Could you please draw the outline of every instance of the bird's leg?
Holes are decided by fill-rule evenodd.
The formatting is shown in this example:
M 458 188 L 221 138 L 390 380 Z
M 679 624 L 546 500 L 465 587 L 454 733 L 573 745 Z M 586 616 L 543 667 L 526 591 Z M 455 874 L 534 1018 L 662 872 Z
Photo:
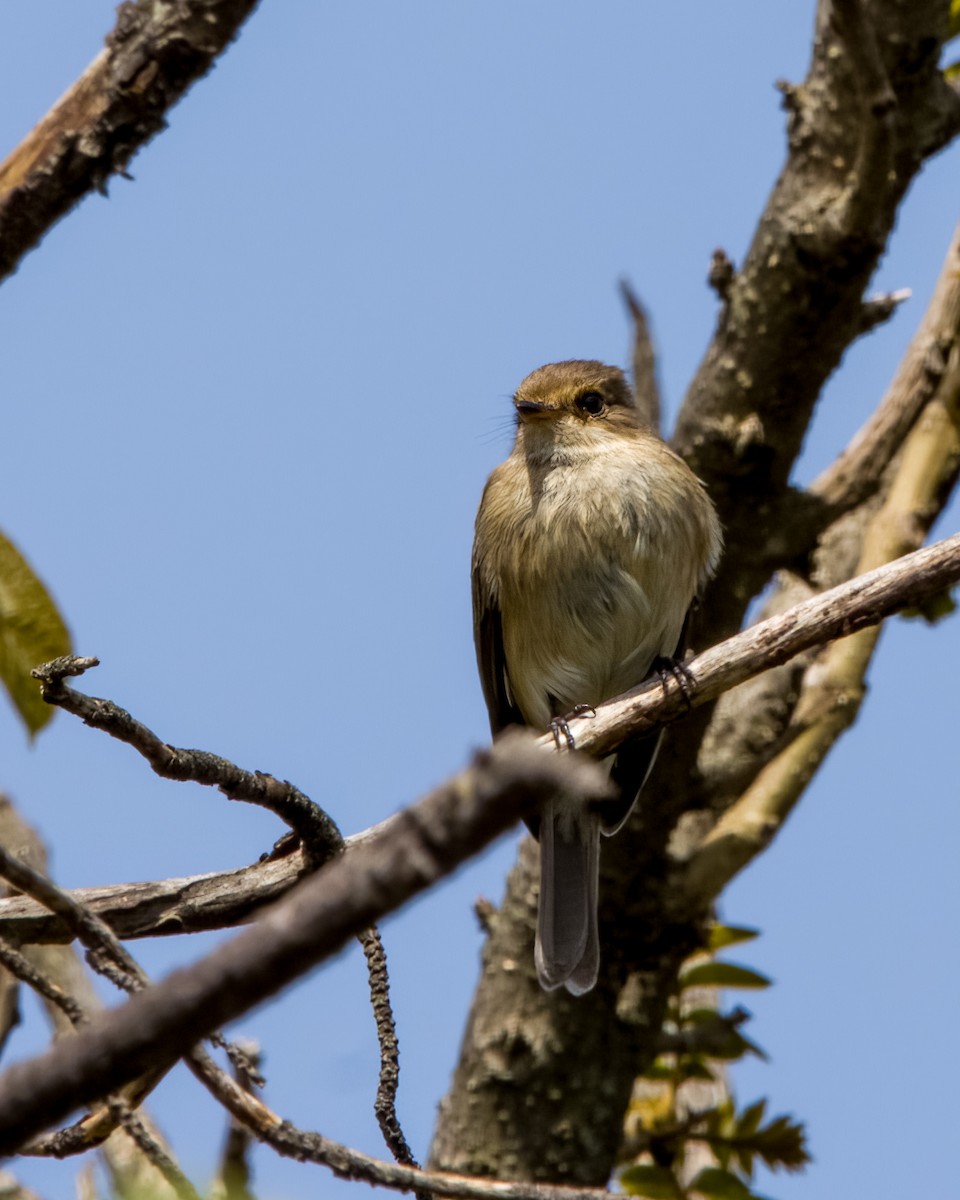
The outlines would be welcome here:
M 665 691 L 668 678 L 673 678 L 679 687 L 684 699 L 685 705 L 688 710 L 692 708 L 692 699 L 696 684 L 696 678 L 682 659 L 659 655 L 653 661 L 652 670 L 659 678 L 662 686 Z
M 562 716 L 556 716 L 551 719 L 550 726 L 557 748 L 560 749 L 564 743 L 569 750 L 575 750 L 575 741 L 568 723 L 571 719 L 596 716 L 596 709 L 590 704 L 577 704 L 568 712 Z

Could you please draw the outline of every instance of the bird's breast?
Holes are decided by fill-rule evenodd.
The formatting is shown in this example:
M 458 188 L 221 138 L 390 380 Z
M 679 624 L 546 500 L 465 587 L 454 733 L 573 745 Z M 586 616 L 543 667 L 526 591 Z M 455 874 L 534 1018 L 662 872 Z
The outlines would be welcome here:
M 503 477 L 493 479 L 483 506 L 490 530 L 478 529 L 478 541 L 494 549 L 484 566 L 499 603 L 509 684 L 527 721 L 543 728 L 552 717 L 580 703 L 596 704 L 642 681 L 657 654 L 673 654 L 704 557 L 681 479 L 674 479 L 672 458 L 639 463 L 636 456 L 587 454 L 566 462 L 534 465 L 513 459 L 503 465 Z M 680 463 L 698 493 L 703 489 Z

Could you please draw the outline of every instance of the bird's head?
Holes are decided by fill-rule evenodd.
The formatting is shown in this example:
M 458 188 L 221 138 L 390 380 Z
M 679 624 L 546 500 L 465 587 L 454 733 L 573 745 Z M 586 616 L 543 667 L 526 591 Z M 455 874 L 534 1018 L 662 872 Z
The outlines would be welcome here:
M 586 447 L 616 436 L 638 433 L 638 416 L 633 396 L 621 369 L 590 360 L 569 360 L 542 366 L 521 382 L 513 398 L 518 420 L 518 435 L 527 450 Z

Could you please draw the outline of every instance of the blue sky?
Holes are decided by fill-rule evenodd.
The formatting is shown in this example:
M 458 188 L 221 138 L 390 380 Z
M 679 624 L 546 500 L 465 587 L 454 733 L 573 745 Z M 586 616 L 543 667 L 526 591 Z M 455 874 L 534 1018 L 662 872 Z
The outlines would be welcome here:
M 711 335 L 716 303 L 704 280 L 714 246 L 740 260 L 784 155 L 784 121 L 773 81 L 805 74 L 814 4 L 661 5 L 541 3 L 363 5 L 265 2 L 215 70 L 170 116 L 170 129 L 134 160 L 131 174 L 69 216 L 0 290 L 6 426 L 0 521 L 53 589 L 82 652 L 103 659 L 86 686 L 130 708 L 168 741 L 205 748 L 297 782 L 353 833 L 411 800 L 459 766 L 487 732 L 472 653 L 468 569 L 473 516 L 486 475 L 510 448 L 509 395 L 529 369 L 562 357 L 628 361 L 629 332 L 615 284 L 627 275 L 650 307 L 671 417 Z M 771 1196 L 949 1194 L 959 1058 L 950 1031 L 959 978 L 953 944 L 959 907 L 955 672 L 960 621 L 935 628 L 898 620 L 884 634 L 860 724 L 834 753 L 780 839 L 726 894 L 724 915 L 765 932 L 741 957 L 776 979 L 749 1029 L 774 1061 L 742 1068 L 733 1080 L 742 1101 L 761 1096 L 807 1120 L 815 1163 L 807 1177 L 761 1181 Z M 181 875 L 250 863 L 278 836 L 275 822 L 201 788 L 158 781 L 129 750 L 61 715 L 31 748 L 10 711 L 0 708 L 1 784 L 46 835 L 57 879 L 69 886 Z M 385 925 L 402 1050 L 400 1115 L 417 1152 L 423 1154 L 456 1055 L 481 943 L 470 906 L 478 894 L 498 900 L 517 839 L 513 834 L 447 884 Z M 295 1121 L 380 1154 L 372 1112 L 377 1063 L 361 955 L 354 950 L 237 1026 L 265 1045 L 269 1103 Z M 957 217 L 958 149 L 931 163 L 911 192 L 876 287 L 914 289 L 894 321 L 854 347 L 826 392 L 797 473 L 810 480 L 846 442 L 877 401 L 922 313 Z M 8 0 L 0 10 L 0 147 L 12 148 L 92 59 L 113 20 L 114 3 Z M 152 1107 L 198 1183 L 213 1170 L 223 1122 L 207 1096 L 181 1071 L 163 1084 Z M 258 1152 L 257 1193 L 265 1200 L 348 1195 L 348 1185 Z M 199 955 L 210 937 L 135 946 L 154 974 Z M 22 1178 L 50 1196 L 67 1195 L 75 1164 L 17 1164 Z M 43 1027 L 33 1017 L 14 1045 L 22 1055 L 41 1044 Z M 938 532 L 959 528 L 955 503 Z

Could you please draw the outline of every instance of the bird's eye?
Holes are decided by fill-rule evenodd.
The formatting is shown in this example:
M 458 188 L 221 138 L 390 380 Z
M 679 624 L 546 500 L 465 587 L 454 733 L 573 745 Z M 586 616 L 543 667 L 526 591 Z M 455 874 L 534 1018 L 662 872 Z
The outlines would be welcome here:
M 605 409 L 606 405 L 603 396 L 599 393 L 595 391 L 589 391 L 578 397 L 575 402 L 578 409 L 583 412 L 589 415 L 594 416 L 600 415 Z

